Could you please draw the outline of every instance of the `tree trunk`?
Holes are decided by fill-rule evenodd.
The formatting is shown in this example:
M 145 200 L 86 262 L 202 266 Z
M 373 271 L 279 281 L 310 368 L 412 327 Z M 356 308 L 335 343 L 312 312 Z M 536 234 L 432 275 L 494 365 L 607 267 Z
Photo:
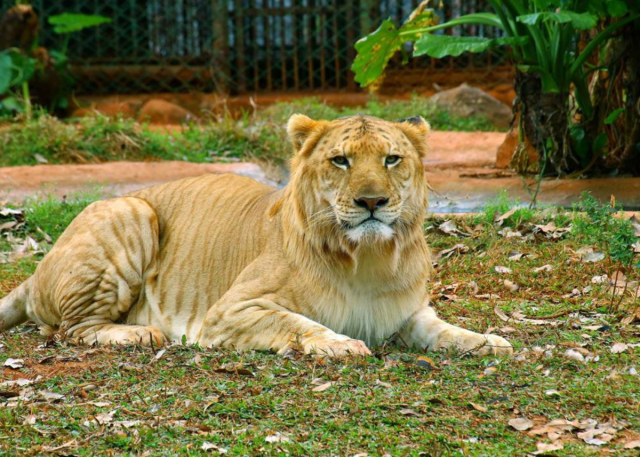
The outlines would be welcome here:
M 540 169 L 546 172 L 553 171 L 559 175 L 563 175 L 575 170 L 579 166 L 579 162 L 572 156 L 568 132 L 568 111 L 567 94 L 543 93 L 541 81 L 538 75 L 532 74 L 525 74 L 517 70 L 515 88 L 517 99 L 517 108 L 520 113 L 525 136 L 538 152 Z
M 625 128 L 624 149 L 621 155 L 620 162 L 620 167 L 621 171 L 630 172 L 636 175 L 640 173 L 640 54 L 636 47 L 640 41 L 640 26 L 631 23 L 624 31 L 622 39 L 626 46 L 625 52 L 624 85 L 625 100 L 624 104 L 625 112 L 623 113 L 625 122 Z

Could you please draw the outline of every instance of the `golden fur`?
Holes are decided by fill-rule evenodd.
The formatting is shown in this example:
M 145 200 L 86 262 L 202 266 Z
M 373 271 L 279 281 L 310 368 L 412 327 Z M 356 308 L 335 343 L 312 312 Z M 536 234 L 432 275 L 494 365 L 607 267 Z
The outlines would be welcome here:
M 431 270 L 431 258 L 422 230 L 427 204 L 427 187 L 423 167 L 428 126 L 420 117 L 394 123 L 360 115 L 331 121 L 317 121 L 295 114 L 288 123 L 288 133 L 295 147 L 290 184 L 280 191 L 242 177 L 208 175 L 151 187 L 121 198 L 93 203 L 76 218 L 39 265 L 34 275 L 0 302 L 0 320 L 7 328 L 32 318 L 45 333 L 63 330 L 71 337 L 89 343 L 146 343 L 185 338 L 200 345 L 284 351 L 296 344 L 308 351 L 338 356 L 369 353 L 367 346 L 391 339 L 413 346 L 436 349 L 452 346 L 481 353 L 511 352 L 510 344 L 498 336 L 477 334 L 442 322 L 428 305 L 427 281 Z

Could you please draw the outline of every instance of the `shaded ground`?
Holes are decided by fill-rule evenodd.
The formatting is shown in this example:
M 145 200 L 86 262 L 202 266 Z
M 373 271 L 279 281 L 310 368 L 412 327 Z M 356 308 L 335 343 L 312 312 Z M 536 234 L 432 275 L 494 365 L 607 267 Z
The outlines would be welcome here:
M 428 353 L 388 347 L 375 348 L 373 357 L 349 361 L 321 361 L 295 354 L 288 358 L 257 352 L 240 353 L 179 345 L 163 348 L 89 348 L 54 339 L 46 342 L 30 324 L 0 335 L 0 455 L 216 455 L 277 455 L 520 456 L 551 447 L 558 456 L 638 455 L 633 441 L 640 440 L 640 391 L 638 387 L 640 327 L 623 324 L 607 310 L 612 300 L 609 282 L 593 279 L 611 273 L 607 260 L 585 263 L 577 251 L 585 246 L 572 231 L 557 238 L 533 231 L 531 213 L 524 211 L 505 220 L 509 232 L 517 230 L 521 237 L 500 235 L 492 213 L 455 222 L 467 236 L 449 236 L 437 229 L 442 220 L 427 220 L 426 236 L 434 250 L 441 253 L 431 285 L 434 306 L 447 320 L 477 331 L 494 331 L 512 340 L 518 355 L 510 359 L 470 358 L 454 353 Z M 32 257 L 0 266 L 0 297 L 32 271 L 39 257 Z M 8 358 L 23 359 L 17 368 L 2 367 Z M 637 286 L 638 271 L 628 271 L 626 281 Z M 562 214 L 553 219 L 559 228 L 570 221 Z M 638 289 L 628 286 L 626 304 Z
M 171 180 L 208 173 L 219 173 L 232 172 L 252 177 L 257 180 L 273 184 L 287 176 L 277 169 L 262 170 L 258 165 L 246 163 L 208 164 L 198 164 L 182 162 L 148 162 L 138 163 L 114 162 L 101 164 L 81 165 L 47 165 L 32 167 L 20 167 L 0 168 L 0 200 L 19 201 L 38 193 L 53 193 L 60 196 L 81 190 L 93 189 L 98 184 L 104 196 L 116 196 L 144 187 Z M 518 199 L 523 203 L 529 203 L 536 184 L 534 179 L 523 179 L 510 172 L 493 168 L 496 151 L 506 134 L 495 132 L 433 132 L 430 139 L 431 152 L 425 163 L 428 178 L 433 190 L 431 194 L 431 210 L 435 212 L 471 212 L 481 210 L 487 202 L 503 191 L 507 191 L 511 199 Z M 595 179 L 548 179 L 543 181 L 538 198 L 540 203 L 569 206 L 579 198 L 582 192 L 591 191 L 599 200 L 608 201 L 612 193 L 627 210 L 640 210 L 640 178 L 599 178 Z M 172 130 L 163 126 L 161 130 Z

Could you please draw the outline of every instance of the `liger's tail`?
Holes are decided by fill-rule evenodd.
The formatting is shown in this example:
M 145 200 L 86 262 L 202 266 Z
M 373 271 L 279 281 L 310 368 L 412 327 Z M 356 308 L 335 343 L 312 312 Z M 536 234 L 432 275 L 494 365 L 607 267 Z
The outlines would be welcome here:
M 10 294 L 0 300 L 0 331 L 9 329 L 28 320 L 27 307 L 32 280 L 32 278 L 29 278 L 19 286 L 13 290 Z

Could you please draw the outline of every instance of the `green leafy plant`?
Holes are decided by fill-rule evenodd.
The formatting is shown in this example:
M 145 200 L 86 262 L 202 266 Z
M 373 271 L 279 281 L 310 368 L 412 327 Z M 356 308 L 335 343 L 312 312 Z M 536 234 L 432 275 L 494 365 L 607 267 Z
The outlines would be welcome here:
M 20 52 L 19 50 L 13 48 L 0 52 L 0 115 L 3 111 L 8 113 L 15 112 L 24 112 L 30 120 L 32 113 L 32 107 L 30 102 L 29 81 L 35 73 L 37 63 L 36 59 Z M 17 90 L 22 92 L 22 100 L 17 96 L 10 93 Z M 8 95 L 2 98 L 3 95 Z
M 481 213 L 474 217 L 474 224 L 483 223 L 490 226 L 493 225 L 497 218 L 508 213 L 514 208 L 517 208 L 509 215 L 504 220 L 502 225 L 515 228 L 521 227 L 524 224 L 533 220 L 536 215 L 536 210 L 521 206 L 519 201 L 509 199 L 507 191 L 503 190 L 493 198 L 489 200 Z
M 574 213 L 572 232 L 582 243 L 603 249 L 607 257 L 610 278 L 614 272 L 632 268 L 640 269 L 640 260 L 636 260 L 633 247 L 637 239 L 632 222 L 625 218 L 621 208 L 614 201 L 610 204 L 602 204 L 590 194 L 585 192 L 578 203 L 574 207 Z M 624 292 L 616 303 L 612 294 L 610 306 L 612 311 L 617 311 L 624 296 Z
M 37 72 L 43 72 L 45 64 L 34 57 L 32 49 L 22 50 L 15 48 L 11 48 L 0 52 L 0 114 L 24 113 L 29 120 L 32 116 L 32 105 L 29 87 L 29 83 Z M 65 108 L 68 102 L 68 98 L 74 81 L 68 70 L 69 62 L 67 51 L 70 34 L 88 28 L 111 22 L 111 19 L 103 16 L 66 13 L 49 17 L 49 24 L 54 25 L 54 33 L 66 35 L 62 49 L 58 51 L 51 51 L 50 55 L 53 61 L 53 66 L 62 79 L 63 83 L 59 94 L 55 94 L 51 108 Z
M 587 83 L 587 75 L 592 70 L 587 61 L 616 31 L 640 18 L 640 12 L 634 0 L 488 0 L 494 13 L 475 13 L 459 17 L 442 24 L 435 24 L 434 14 L 425 9 L 427 2 L 423 3 L 399 30 L 390 20 L 384 21 L 377 30 L 356 44 L 357 56 L 352 67 L 357 82 L 364 86 L 371 84 L 380 77 L 390 58 L 407 42 L 412 42 L 413 57 L 426 55 L 435 58 L 458 56 L 464 52 L 483 52 L 491 48 L 508 48 L 517 67 L 516 91 L 520 105 L 521 123 L 526 135 L 536 148 L 541 158 L 545 157 L 559 174 L 571 171 L 589 161 L 592 155 L 599 153 L 604 146 L 602 138 L 594 143 L 592 137 L 582 144 L 594 146 L 583 154 L 582 160 L 576 159 L 568 133 L 571 120 L 568 95 L 573 92 L 579 109 L 587 120 L 593 115 L 593 109 Z M 477 25 L 495 29 L 503 36 L 493 37 L 439 35 L 438 31 L 465 25 Z M 616 18 L 599 31 L 596 27 L 602 17 Z M 581 48 L 581 34 L 587 31 L 594 32 L 585 46 Z M 543 148 L 550 149 L 543 155 Z

